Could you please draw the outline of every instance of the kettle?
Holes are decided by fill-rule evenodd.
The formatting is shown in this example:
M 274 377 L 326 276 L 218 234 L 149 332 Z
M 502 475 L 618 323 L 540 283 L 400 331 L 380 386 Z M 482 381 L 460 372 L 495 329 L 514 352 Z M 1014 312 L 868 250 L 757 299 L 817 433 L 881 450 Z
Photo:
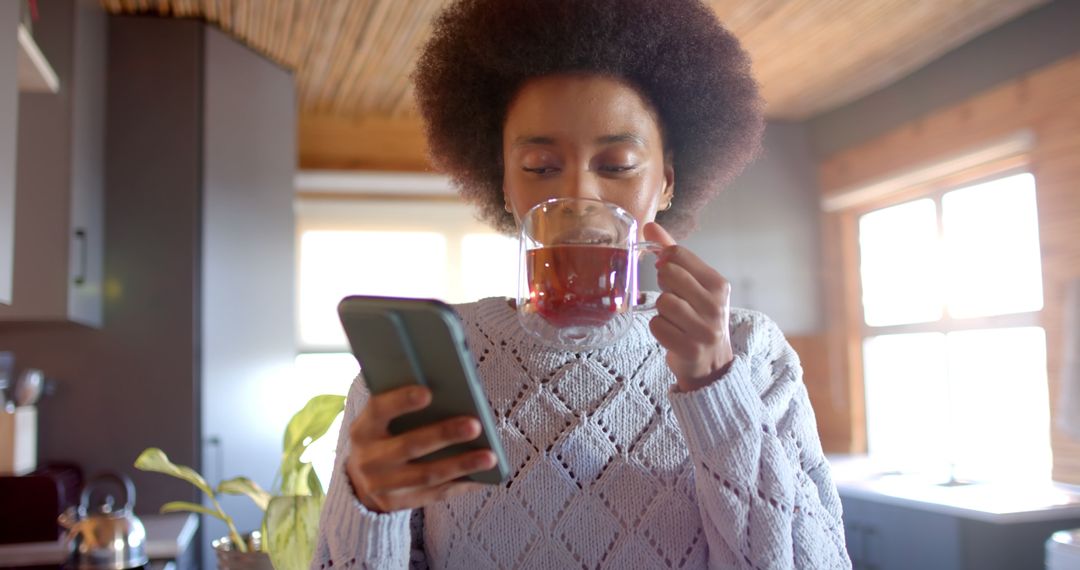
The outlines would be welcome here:
M 144 525 L 133 513 L 135 498 L 134 485 L 126 475 L 106 473 L 93 478 L 82 491 L 79 508 L 71 507 L 59 517 L 60 524 L 69 530 L 65 540 L 69 554 L 66 567 L 82 570 L 125 570 L 145 566 L 149 560 L 146 551 L 146 534 Z M 124 491 L 122 507 L 115 508 L 113 495 L 107 494 L 101 503 L 91 508 L 90 501 L 96 488 L 105 483 L 112 483 Z

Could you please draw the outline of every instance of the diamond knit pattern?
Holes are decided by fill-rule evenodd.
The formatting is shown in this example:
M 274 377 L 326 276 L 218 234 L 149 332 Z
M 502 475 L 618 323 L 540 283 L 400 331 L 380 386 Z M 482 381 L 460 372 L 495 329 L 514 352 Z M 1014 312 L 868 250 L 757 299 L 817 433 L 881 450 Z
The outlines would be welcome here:
M 577 568 L 622 567 L 615 561 L 632 561 L 640 567 L 702 567 L 707 552 L 691 484 L 693 469 L 664 393 L 672 381 L 659 347 L 652 342 L 631 353 L 609 350 L 576 353 L 530 348 L 495 336 L 481 322 L 462 312 L 469 326 L 467 339 L 478 357 L 478 371 L 495 414 L 512 474 L 508 484 L 448 500 L 444 508 L 424 510 L 425 546 L 444 562 L 428 559 L 433 568 L 476 567 L 474 545 L 484 552 L 481 562 L 495 568 Z M 666 551 L 675 544 L 679 555 Z
M 758 313 L 734 311 L 731 326 L 736 359 L 727 375 L 691 394 L 674 393 L 664 351 L 648 331 L 649 312 L 640 314 L 629 332 L 613 347 L 576 353 L 545 347 L 529 337 L 517 324 L 514 311 L 500 298 L 458 306 L 512 474 L 504 485 L 483 487 L 418 510 L 374 515 L 355 500 L 342 465 L 348 450 L 347 426 L 367 395 L 353 388 L 339 445 L 338 468 L 330 486 L 320 528 L 321 540 L 311 568 L 555 569 L 592 568 L 850 568 L 844 544 L 839 500 L 821 450 L 797 360 L 774 324 Z

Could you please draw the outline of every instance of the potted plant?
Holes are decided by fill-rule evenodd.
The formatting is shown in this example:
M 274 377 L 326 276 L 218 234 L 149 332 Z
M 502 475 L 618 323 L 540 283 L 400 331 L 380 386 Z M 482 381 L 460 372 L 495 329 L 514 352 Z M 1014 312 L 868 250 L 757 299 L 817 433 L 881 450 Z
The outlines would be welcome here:
M 141 470 L 167 474 L 191 483 L 208 497 L 211 506 L 177 500 L 161 507 L 161 513 L 188 511 L 217 518 L 227 524 L 229 535 L 213 542 L 220 568 L 224 570 L 243 568 L 267 568 L 270 563 L 278 570 L 306 569 L 314 553 L 317 537 L 319 516 L 325 495 L 323 487 L 310 462 L 300 461 L 306 448 L 326 433 L 336 417 L 344 408 L 344 396 L 320 395 L 313 398 L 292 417 L 285 430 L 281 463 L 275 482 L 278 486 L 277 493 L 272 494 L 247 477 L 237 477 L 221 482 L 214 490 L 199 473 L 189 467 L 172 463 L 163 451 L 157 448 L 148 448 L 141 453 L 135 462 L 135 467 Z M 264 513 L 261 530 L 241 536 L 231 517 L 224 512 L 217 499 L 220 494 L 247 495 Z

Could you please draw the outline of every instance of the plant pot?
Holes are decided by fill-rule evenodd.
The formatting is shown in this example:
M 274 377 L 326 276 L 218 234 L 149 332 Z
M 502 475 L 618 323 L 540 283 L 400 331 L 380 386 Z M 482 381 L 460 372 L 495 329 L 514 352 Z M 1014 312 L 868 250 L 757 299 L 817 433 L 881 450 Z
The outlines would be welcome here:
M 247 547 L 248 552 L 241 552 L 235 549 L 235 545 L 228 535 L 211 542 L 216 554 L 219 570 L 273 570 L 273 566 L 267 553 L 261 550 L 261 534 L 258 530 L 241 536 Z

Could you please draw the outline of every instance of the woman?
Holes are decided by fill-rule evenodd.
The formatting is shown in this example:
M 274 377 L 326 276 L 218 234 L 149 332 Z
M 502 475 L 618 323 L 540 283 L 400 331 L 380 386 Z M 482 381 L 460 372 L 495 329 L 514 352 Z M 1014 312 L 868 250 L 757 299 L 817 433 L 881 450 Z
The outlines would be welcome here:
M 573 196 L 603 199 L 625 208 L 643 224 L 644 238 L 666 245 L 657 262 L 660 293 L 653 311 L 640 314 L 630 332 L 613 346 L 584 353 L 565 352 L 533 341 L 517 324 L 513 307 L 500 298 L 458 306 L 512 466 L 508 483 L 491 487 L 457 481 L 461 476 L 493 466 L 492 453 L 477 451 L 417 465 L 409 460 L 479 435 L 478 421 L 461 417 L 393 437 L 385 429 L 391 418 L 427 406 L 431 395 L 417 386 L 369 397 L 360 378 L 353 384 L 338 445 L 338 461 L 321 521 L 321 539 L 312 568 L 667 568 L 847 568 L 840 503 L 819 443 L 798 360 L 774 323 L 759 313 L 729 308 L 730 286 L 720 273 L 673 240 L 692 229 L 695 212 L 742 169 L 758 150 L 763 126 L 760 101 L 745 52 L 699 0 L 577 0 L 551 1 L 463 0 L 450 6 L 437 22 L 415 73 L 417 96 L 434 158 L 489 223 L 509 233 L 532 206 L 549 198 Z

